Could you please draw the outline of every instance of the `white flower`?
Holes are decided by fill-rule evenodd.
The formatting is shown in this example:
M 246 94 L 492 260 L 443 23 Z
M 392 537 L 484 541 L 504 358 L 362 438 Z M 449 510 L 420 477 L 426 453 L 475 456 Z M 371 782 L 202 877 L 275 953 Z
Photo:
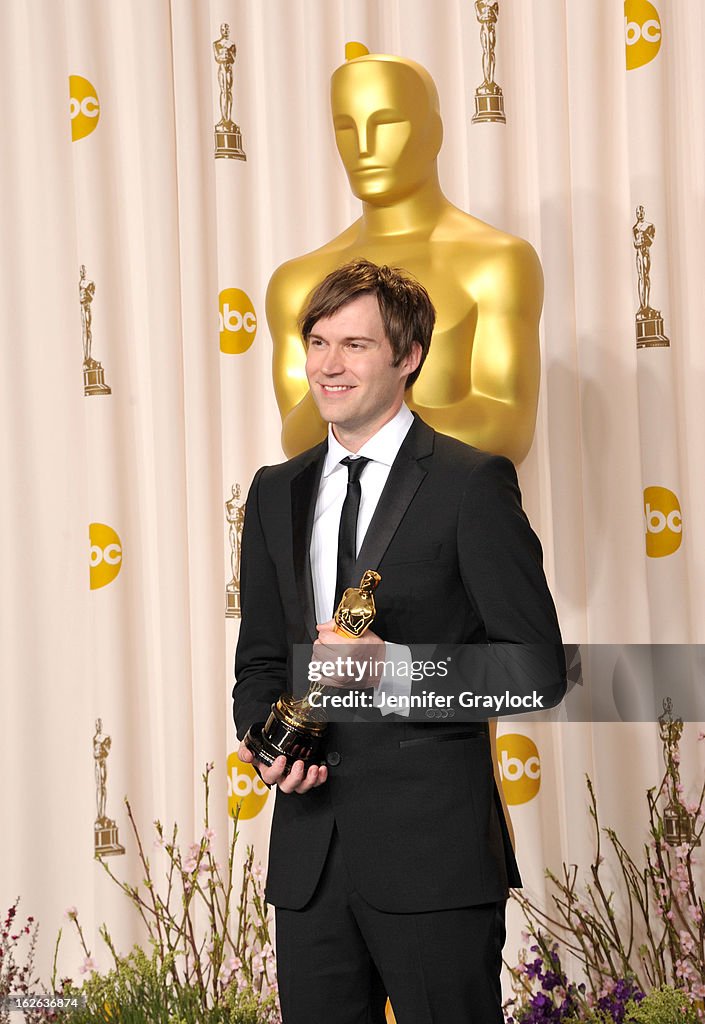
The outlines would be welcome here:
M 92 956 L 87 956 L 79 968 L 80 973 L 84 974 L 86 973 L 90 973 L 97 970 L 97 965 L 94 960 Z
M 64 912 L 64 918 L 71 920 L 75 920 L 77 916 L 77 908 L 74 906 L 69 906 Z

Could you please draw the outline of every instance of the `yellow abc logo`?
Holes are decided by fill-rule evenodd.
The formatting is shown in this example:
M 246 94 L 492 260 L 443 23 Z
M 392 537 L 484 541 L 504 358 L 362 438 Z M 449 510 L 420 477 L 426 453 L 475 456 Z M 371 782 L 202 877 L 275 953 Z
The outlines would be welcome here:
M 90 553 L 90 590 L 98 589 L 110 583 L 116 578 L 120 571 L 122 563 L 122 548 L 119 536 L 111 527 L 101 523 L 91 523 L 89 527 Z
M 220 349 L 227 354 L 242 354 L 253 344 L 257 327 L 257 319 L 252 302 L 245 292 L 237 288 L 228 288 L 220 292 L 219 301 Z
M 655 58 L 659 51 L 661 44 L 661 25 L 658 12 L 654 5 L 647 0 L 625 0 L 624 7 L 625 40 L 626 50 L 626 68 L 630 70 L 643 66 Z
M 540 787 L 541 766 L 537 747 L 533 740 L 523 734 L 510 733 L 497 736 L 497 755 L 503 791 L 508 805 L 516 805 L 528 802 L 538 794 Z
M 230 814 L 236 813 L 238 805 L 240 806 L 239 820 L 251 819 L 256 816 L 261 810 L 266 802 L 269 790 L 256 773 L 252 766 L 239 760 L 236 752 L 232 752 L 228 757 L 227 763 L 228 779 L 228 809 Z
M 646 552 L 649 557 L 662 557 L 674 553 L 680 546 L 682 538 L 682 521 L 680 505 L 677 496 L 669 489 L 657 486 L 651 486 L 644 490 L 645 539 L 646 545 Z
M 369 54 L 369 50 L 366 45 L 358 41 L 348 41 L 345 45 L 345 57 L 346 61 L 350 61 L 362 56 Z
M 70 111 L 72 140 L 76 141 L 90 134 L 97 126 L 100 114 L 100 107 L 97 93 L 93 85 L 85 78 L 72 74 L 69 78 L 70 94 Z

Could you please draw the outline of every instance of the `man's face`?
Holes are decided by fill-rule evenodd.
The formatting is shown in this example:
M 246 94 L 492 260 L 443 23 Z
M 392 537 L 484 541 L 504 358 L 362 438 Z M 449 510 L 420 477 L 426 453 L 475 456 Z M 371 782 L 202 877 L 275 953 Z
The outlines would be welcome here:
M 397 367 L 392 366 L 393 353 L 383 325 L 376 296 L 365 294 L 352 300 L 329 318 L 322 318 L 313 325 L 307 349 L 306 370 L 312 395 L 323 419 L 334 425 L 336 435 L 342 443 L 352 440 L 361 445 L 398 411 L 403 399 L 405 379 L 418 365 L 421 346 L 416 346 L 414 353 Z
M 434 131 L 435 122 L 424 87 L 418 78 L 409 68 L 393 62 L 364 61 L 342 66 L 332 77 L 332 112 L 337 147 L 346 170 L 353 193 L 364 201 L 387 204 L 404 198 L 419 188 L 433 171 L 440 141 Z

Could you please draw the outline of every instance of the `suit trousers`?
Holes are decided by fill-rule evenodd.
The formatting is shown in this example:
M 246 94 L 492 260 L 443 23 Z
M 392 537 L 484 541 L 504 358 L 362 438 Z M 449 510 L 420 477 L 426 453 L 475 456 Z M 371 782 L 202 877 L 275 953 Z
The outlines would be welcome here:
M 342 843 L 335 829 L 323 873 L 312 899 L 302 910 L 276 909 L 276 935 L 279 991 L 284 1024 L 384 1024 L 386 995 L 388 993 L 398 1024 L 502 1024 L 500 976 L 502 947 L 505 939 L 505 902 L 428 912 L 399 914 L 377 911 L 354 890 L 345 862 Z

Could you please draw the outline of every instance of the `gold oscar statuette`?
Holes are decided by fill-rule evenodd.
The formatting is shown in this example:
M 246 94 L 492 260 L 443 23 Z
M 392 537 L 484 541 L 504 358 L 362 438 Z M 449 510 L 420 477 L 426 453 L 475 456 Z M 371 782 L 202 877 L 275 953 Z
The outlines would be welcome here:
M 109 818 L 106 814 L 107 782 L 107 760 L 112 742 L 111 737 L 102 734 L 102 719 L 96 719 L 96 729 L 93 739 L 93 753 L 95 770 L 97 814 L 94 826 L 94 857 L 100 857 L 125 854 L 125 848 L 119 842 L 118 830 L 115 820 Z
M 306 771 L 310 765 L 323 763 L 321 759 L 321 749 L 327 726 L 327 719 L 323 710 L 310 704 L 311 694 L 322 693 L 326 685 L 320 682 L 311 682 L 303 697 L 297 698 L 287 692 L 283 693 L 273 705 L 265 723 L 252 725 L 245 736 L 245 745 L 263 765 L 271 766 L 278 756 L 286 756 L 286 773 L 297 760 L 303 760 Z M 359 588 L 348 588 L 343 595 L 334 616 L 336 634 L 352 639 L 360 638 L 372 623 L 376 613 L 373 592 L 382 578 L 376 571 L 369 569 L 363 575 Z
M 683 718 L 673 718 L 673 700 L 668 696 L 663 702 L 663 713 L 658 717 L 660 735 L 666 769 L 666 776 L 662 788 L 669 799 L 663 814 L 664 830 L 664 838 L 667 844 L 673 847 L 689 844 L 700 846 L 700 838 L 694 838 L 695 828 L 694 818 L 683 804 L 680 794 L 679 753 L 679 746 L 683 728 Z
M 499 1 L 478 0 L 475 4 L 476 18 L 480 25 L 482 53 L 483 83 L 475 90 L 475 113 L 472 119 L 473 123 L 484 122 L 506 122 L 504 107 L 504 97 L 501 89 L 494 80 L 496 57 L 496 25 L 499 13 Z
M 636 222 L 632 228 L 637 267 L 639 306 L 635 320 L 637 348 L 670 347 L 670 340 L 665 334 L 663 317 L 660 310 L 650 307 L 651 277 L 651 249 L 655 236 L 655 228 L 653 224 L 646 221 L 644 206 L 636 207 Z
M 223 23 L 220 28 L 221 34 L 220 38 L 213 42 L 214 55 L 218 68 L 219 97 L 221 118 L 215 126 L 215 157 L 246 160 L 246 155 L 243 148 L 241 131 L 238 125 L 232 120 L 233 84 L 233 67 L 237 51 L 235 43 L 229 43 L 229 24 Z
M 241 491 L 240 484 L 233 484 L 231 497 L 225 504 L 226 516 L 229 527 L 229 539 L 231 551 L 231 565 L 232 579 L 227 583 L 225 592 L 226 602 L 225 614 L 227 618 L 237 618 L 241 617 L 240 594 L 240 569 L 242 532 L 244 524 L 245 508 L 245 503 L 240 501 Z
M 81 310 L 83 354 L 83 372 L 84 396 L 111 395 L 111 389 L 105 382 L 104 369 L 101 363 L 92 357 L 92 310 L 91 305 L 95 295 L 95 282 L 87 280 L 85 265 L 81 265 L 80 269 L 79 290 L 79 295 Z

